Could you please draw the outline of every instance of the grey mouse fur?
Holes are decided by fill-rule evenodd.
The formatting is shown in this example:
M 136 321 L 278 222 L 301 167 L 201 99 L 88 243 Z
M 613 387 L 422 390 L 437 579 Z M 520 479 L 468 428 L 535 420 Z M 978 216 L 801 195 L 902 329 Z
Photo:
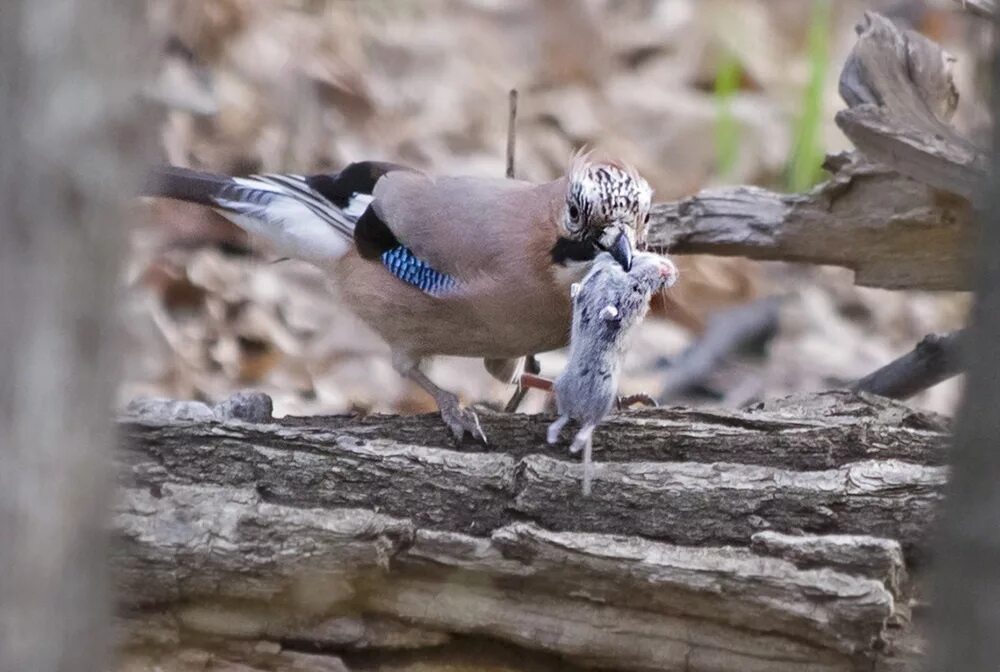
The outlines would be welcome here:
M 647 315 L 651 294 L 673 284 L 677 277 L 677 269 L 668 258 L 650 253 L 635 254 L 631 270 L 627 273 L 609 253 L 601 253 L 583 282 L 573 286 L 573 317 L 569 358 L 566 368 L 556 380 L 554 386 L 559 418 L 549 426 L 547 438 L 550 444 L 557 443 L 562 428 L 572 419 L 582 424 L 569 449 L 574 453 L 584 450 L 583 495 L 589 495 L 591 490 L 591 471 L 592 435 L 595 428 L 614 408 L 622 359 L 628 334 Z

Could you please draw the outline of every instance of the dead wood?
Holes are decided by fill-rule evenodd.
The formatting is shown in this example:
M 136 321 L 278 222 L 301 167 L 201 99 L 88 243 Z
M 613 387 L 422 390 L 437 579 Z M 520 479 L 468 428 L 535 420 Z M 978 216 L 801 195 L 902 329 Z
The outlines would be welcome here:
M 508 96 L 508 102 L 509 108 L 506 153 L 506 161 L 505 176 L 509 179 L 515 179 L 516 133 L 518 94 L 517 89 L 510 89 Z
M 529 669 L 559 669 L 567 664 L 633 670 L 856 670 L 889 660 L 887 624 L 906 623 L 904 557 L 918 568 L 944 480 L 945 428 L 939 420 L 885 400 L 834 393 L 762 405 L 750 412 L 659 409 L 618 416 L 598 433 L 594 496 L 579 498 L 580 463 L 543 441 L 548 418 L 500 414 L 481 417 L 492 444 L 456 450 L 434 417 L 296 418 L 254 424 L 219 418 L 241 406 L 152 401 L 134 405 L 121 420 L 123 439 L 115 564 L 124 601 L 123 644 L 129 656 L 163 663 L 179 653 L 266 667 L 268 656 L 314 654 L 303 669 L 362 669 L 383 655 L 398 661 L 434 649 L 442 664 L 463 660 L 479 669 L 503 669 L 502 656 L 480 639 L 516 647 Z M 257 648 L 232 648 L 236 640 L 258 642 Z
M 947 123 L 957 104 L 958 94 L 951 77 L 949 56 L 931 41 L 916 32 L 901 30 L 880 14 L 866 13 L 856 46 L 842 71 L 839 90 L 850 107 L 837 115 L 837 122 L 865 158 L 843 155 L 827 160 L 832 178 L 809 193 L 788 195 L 753 187 L 732 187 L 707 190 L 680 202 L 655 204 L 651 215 L 650 242 L 654 248 L 679 254 L 705 254 L 842 266 L 854 270 L 857 284 L 894 289 L 968 290 L 974 233 L 969 202 L 985 175 L 985 155 Z
M 997 4 L 996 0 L 954 0 L 968 11 L 978 16 L 989 19 L 997 17 Z
M 910 593 L 929 556 L 929 536 L 946 482 L 948 423 L 880 397 L 837 392 L 759 404 L 747 412 L 669 408 L 617 415 L 597 430 L 594 493 L 580 498 L 581 464 L 544 441 L 549 418 L 481 412 L 490 445 L 455 446 L 436 416 L 291 418 L 273 421 L 267 400 L 250 395 L 219 405 L 153 401 L 133 405 L 119 423 L 123 435 L 115 565 L 122 592 L 122 645 L 130 659 L 167 669 L 183 658 L 224 669 L 360 670 L 420 663 L 427 669 L 607 669 L 704 671 L 914 669 L 921 633 L 910 624 Z M 831 179 L 807 194 L 786 195 L 748 187 L 709 190 L 683 201 L 653 207 L 649 239 L 655 249 L 846 266 L 861 284 L 890 288 L 967 289 L 973 232 L 970 199 L 982 175 L 981 155 L 946 124 L 956 101 L 945 57 L 936 46 L 870 14 L 840 83 L 850 107 L 838 120 L 864 154 L 830 158 Z
M 901 29 L 884 16 L 869 11 L 858 29 L 859 39 L 841 74 L 840 91 L 849 108 L 837 114 L 836 120 L 839 127 L 866 156 L 924 184 L 971 199 L 976 193 L 985 175 L 987 162 L 984 153 L 947 123 L 957 105 L 958 95 L 950 71 L 951 57 L 936 44 L 917 32 Z
M 725 359 L 744 347 L 767 340 L 777 330 L 779 309 L 781 302 L 781 297 L 770 296 L 739 306 L 718 312 L 710 317 L 704 333 L 675 360 L 670 363 L 658 399 L 661 404 L 672 400 L 692 387 L 701 383 L 715 371 Z
M 656 204 L 652 209 L 649 238 L 652 249 L 680 254 L 707 254 L 847 267 L 855 271 L 855 281 L 861 285 L 894 289 L 969 290 L 972 235 L 971 205 L 963 199 L 904 176 L 887 167 L 875 165 L 855 155 L 841 155 L 827 160 L 832 179 L 806 194 L 780 194 L 756 187 L 728 187 L 707 190 L 680 202 Z
M 921 340 L 912 351 L 871 373 L 851 385 L 850 389 L 857 392 L 865 392 L 895 399 L 906 399 L 920 392 L 960 373 L 966 368 L 963 353 L 967 336 L 965 330 L 943 335 L 928 335 Z
M 751 540 L 751 547 L 760 554 L 783 558 L 802 568 L 832 567 L 850 574 L 866 576 L 882 581 L 897 599 L 903 599 L 906 573 L 902 549 L 897 541 L 883 538 L 852 535 L 792 535 L 771 531 L 764 531 L 754 534 Z

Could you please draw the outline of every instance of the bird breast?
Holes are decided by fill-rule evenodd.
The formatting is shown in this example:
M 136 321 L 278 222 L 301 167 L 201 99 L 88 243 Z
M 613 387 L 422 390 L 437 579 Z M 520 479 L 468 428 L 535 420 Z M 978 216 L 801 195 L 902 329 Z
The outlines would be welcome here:
M 582 277 L 580 268 L 572 271 L 534 264 L 523 264 L 500 277 L 485 274 L 468 282 L 454 294 L 436 297 L 400 281 L 380 264 L 363 259 L 353 251 L 341 259 L 333 269 L 335 289 L 347 306 L 379 334 L 393 349 L 418 357 L 441 355 L 500 358 L 510 358 L 557 349 L 568 343 L 572 322 L 570 284 Z

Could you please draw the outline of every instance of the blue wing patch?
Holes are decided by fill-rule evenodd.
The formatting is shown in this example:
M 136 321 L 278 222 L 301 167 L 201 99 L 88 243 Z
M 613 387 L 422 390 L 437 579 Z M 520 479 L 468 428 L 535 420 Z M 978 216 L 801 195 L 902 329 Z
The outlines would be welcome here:
M 381 259 L 383 264 L 394 276 L 432 296 L 438 297 L 446 294 L 453 290 L 458 284 L 455 278 L 449 275 L 438 272 L 426 263 L 418 258 L 407 248 L 403 246 L 398 246 L 381 253 Z

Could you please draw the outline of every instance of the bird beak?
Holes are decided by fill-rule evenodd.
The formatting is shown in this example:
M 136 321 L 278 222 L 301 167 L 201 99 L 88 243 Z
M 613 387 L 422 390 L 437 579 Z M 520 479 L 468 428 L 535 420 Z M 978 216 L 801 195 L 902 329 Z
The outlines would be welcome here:
M 608 250 L 612 256 L 624 269 L 627 272 L 631 270 L 633 257 L 633 245 L 630 237 L 623 230 L 613 244 Z

